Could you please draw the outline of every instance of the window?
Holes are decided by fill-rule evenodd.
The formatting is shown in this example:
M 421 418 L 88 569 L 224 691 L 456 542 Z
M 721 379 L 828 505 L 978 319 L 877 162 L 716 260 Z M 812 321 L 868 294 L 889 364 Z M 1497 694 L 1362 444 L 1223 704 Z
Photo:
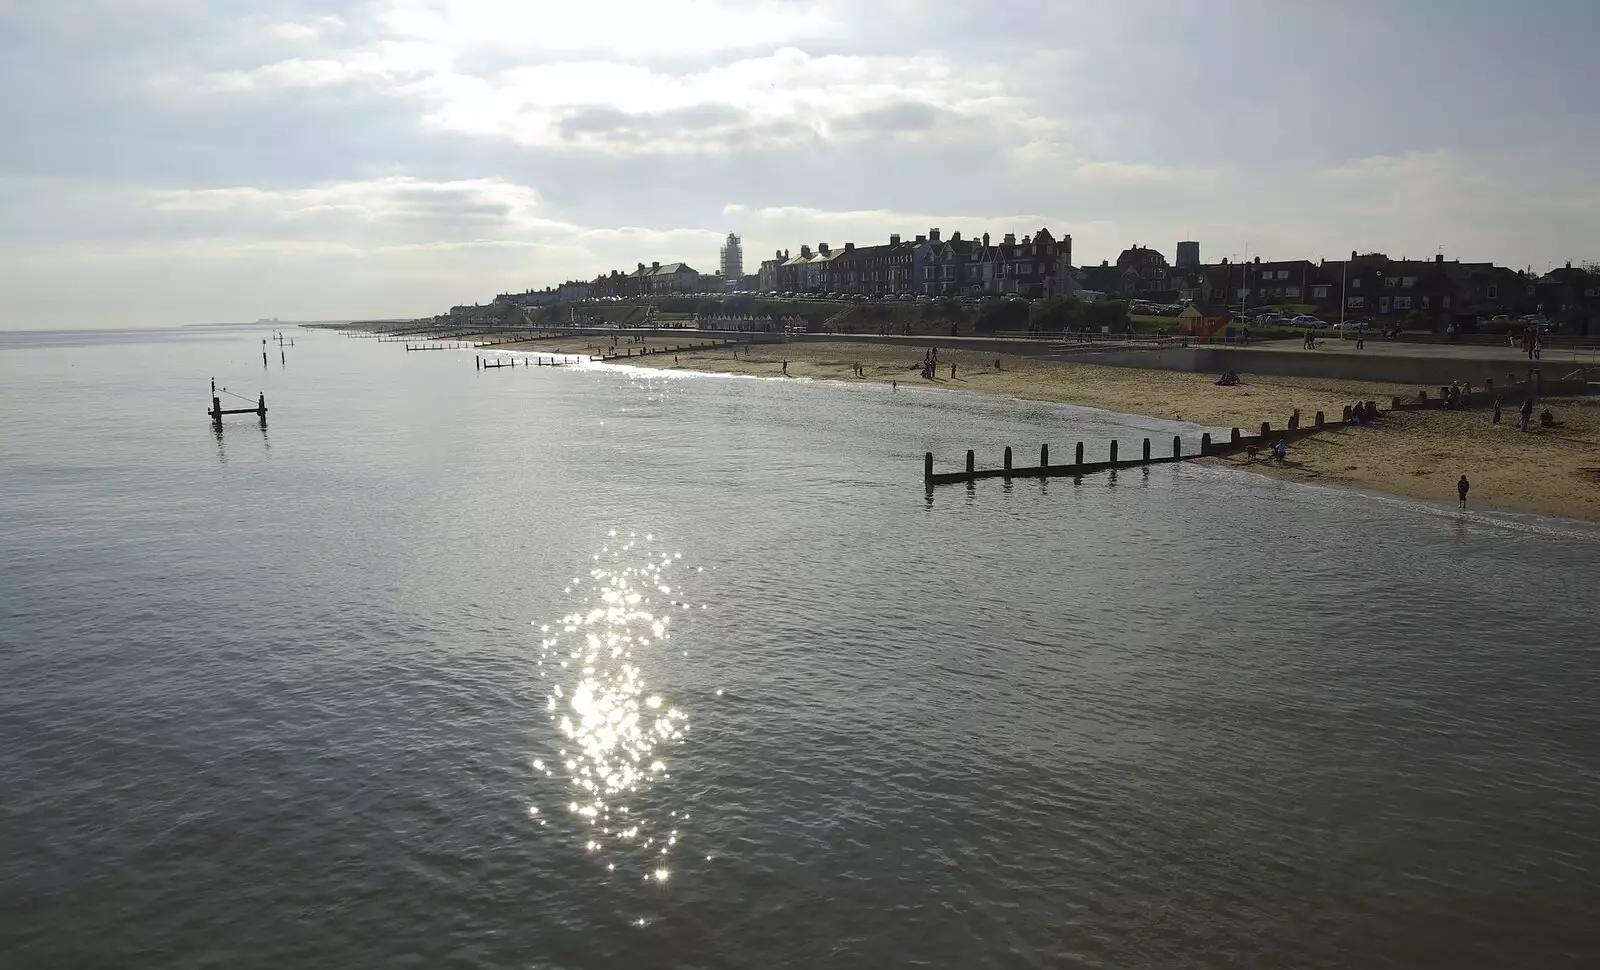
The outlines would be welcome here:
M 1396 287 L 1399 281 L 1399 277 L 1386 277 L 1384 280 L 1384 286 L 1391 289 Z
M 1416 282 L 1417 277 L 1404 277 L 1402 281 L 1401 286 L 1405 288 L 1410 288 L 1414 286 Z
M 1364 308 L 1364 297 L 1362 296 L 1347 297 L 1347 307 L 1354 309 L 1359 309 Z
M 1360 277 L 1349 280 L 1349 288 L 1354 289 L 1358 289 L 1362 286 Z
M 1431 300 L 1429 296 L 1425 295 L 1421 297 L 1421 308 L 1426 310 L 1430 308 Z
M 1486 286 L 1486 298 L 1493 300 L 1498 298 L 1498 289 L 1497 285 L 1491 284 Z
M 1394 309 L 1399 310 L 1407 310 L 1411 309 L 1411 297 L 1407 296 L 1394 297 Z
M 1327 286 L 1312 286 L 1312 295 L 1314 299 L 1320 299 L 1328 297 L 1330 288 Z
M 1290 271 L 1286 269 L 1277 271 L 1277 278 L 1287 280 L 1290 275 Z
M 1527 296 L 1534 296 L 1536 291 L 1534 285 L 1528 285 L 1525 292 Z
M 1301 294 L 1301 287 L 1289 286 L 1291 287 L 1284 287 L 1282 292 L 1284 296 L 1295 299 L 1299 298 Z
M 1451 305 L 1451 298 L 1448 294 L 1442 297 L 1442 307 L 1448 309 Z
M 1380 298 L 1379 303 L 1379 313 L 1385 313 L 1389 312 L 1390 306 L 1390 298 L 1386 296 Z

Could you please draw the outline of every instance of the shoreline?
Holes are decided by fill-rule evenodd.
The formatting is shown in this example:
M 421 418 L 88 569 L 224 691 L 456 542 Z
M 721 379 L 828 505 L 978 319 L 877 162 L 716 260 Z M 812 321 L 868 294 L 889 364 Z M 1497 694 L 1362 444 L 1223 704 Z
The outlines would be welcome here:
M 806 342 L 726 347 L 633 357 L 619 363 L 658 370 L 782 378 L 782 362 L 789 361 L 789 377 L 886 384 L 996 394 L 1020 400 L 1065 404 L 1218 428 L 1254 428 L 1264 420 L 1281 429 L 1296 407 L 1306 423 L 1318 409 L 1337 416 L 1346 403 L 1414 396 L 1416 387 L 1381 383 L 1243 374 L 1238 387 L 1218 387 L 1213 375 L 1122 367 L 941 349 L 938 379 L 929 382 L 920 376 L 920 353 L 904 347 L 840 342 Z M 1507 403 L 1501 425 L 1492 424 L 1488 410 L 1386 412 L 1373 427 L 1333 429 L 1295 442 L 1284 465 L 1238 455 L 1200 459 L 1206 463 L 1292 481 L 1352 487 L 1410 499 L 1455 503 L 1456 477 L 1465 473 L 1472 484 L 1468 506 L 1600 523 L 1600 398 L 1544 398 L 1562 425 L 1519 433 L 1514 401 Z M 581 353 L 593 337 L 530 341 L 495 349 L 533 353 Z M 653 338 L 633 346 L 656 346 Z

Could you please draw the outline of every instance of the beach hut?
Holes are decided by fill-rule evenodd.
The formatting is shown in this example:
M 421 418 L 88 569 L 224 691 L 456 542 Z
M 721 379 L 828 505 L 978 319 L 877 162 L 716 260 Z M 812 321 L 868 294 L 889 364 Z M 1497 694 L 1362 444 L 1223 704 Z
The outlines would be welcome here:
M 1227 326 L 1233 319 L 1232 314 L 1225 308 L 1194 303 L 1184 308 L 1178 315 L 1178 332 L 1199 337 L 1208 337 Z

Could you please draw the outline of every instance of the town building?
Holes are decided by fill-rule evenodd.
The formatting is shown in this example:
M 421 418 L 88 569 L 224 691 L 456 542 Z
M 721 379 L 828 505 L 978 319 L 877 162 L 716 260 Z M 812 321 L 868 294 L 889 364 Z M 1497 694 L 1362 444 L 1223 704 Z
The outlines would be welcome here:
M 1158 251 L 1136 244 L 1120 253 L 1115 264 L 1119 278 L 1118 292 L 1126 296 L 1164 291 L 1172 288 L 1168 276 L 1169 267 L 1165 257 Z
M 1201 266 L 1199 242 L 1195 241 L 1179 241 L 1176 246 L 1176 254 L 1173 268 L 1188 270 L 1197 269 Z
M 719 269 L 718 273 L 724 280 L 737 281 L 744 275 L 741 237 L 730 231 L 720 251 L 719 256 Z

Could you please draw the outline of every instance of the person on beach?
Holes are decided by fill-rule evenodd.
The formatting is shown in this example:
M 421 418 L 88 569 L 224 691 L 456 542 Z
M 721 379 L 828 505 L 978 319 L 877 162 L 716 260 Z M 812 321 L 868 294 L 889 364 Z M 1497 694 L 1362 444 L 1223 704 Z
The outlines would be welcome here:
M 1470 486 L 1467 476 L 1463 474 L 1459 479 L 1457 483 L 1457 488 L 1459 500 L 1459 506 L 1462 510 L 1466 508 L 1468 494 Z
M 1356 349 L 1360 350 L 1364 349 L 1365 331 L 1361 329 L 1357 329 L 1356 345 Z
M 1524 432 L 1528 432 L 1531 418 L 1533 411 L 1533 399 L 1530 394 L 1519 408 L 1520 418 L 1520 430 Z
M 956 376 L 956 364 L 952 361 L 950 372 L 950 377 L 953 381 Z
M 1496 397 L 1493 402 L 1492 423 L 1497 425 L 1501 423 L 1502 414 L 1502 410 L 1500 398 Z
M 1287 451 L 1285 442 L 1280 438 L 1273 446 L 1274 459 L 1281 464 L 1286 460 L 1286 455 Z
M 785 359 L 782 363 L 782 372 L 784 376 L 788 376 L 788 361 Z
M 892 388 L 892 391 L 897 391 L 897 380 L 892 380 L 891 384 Z

